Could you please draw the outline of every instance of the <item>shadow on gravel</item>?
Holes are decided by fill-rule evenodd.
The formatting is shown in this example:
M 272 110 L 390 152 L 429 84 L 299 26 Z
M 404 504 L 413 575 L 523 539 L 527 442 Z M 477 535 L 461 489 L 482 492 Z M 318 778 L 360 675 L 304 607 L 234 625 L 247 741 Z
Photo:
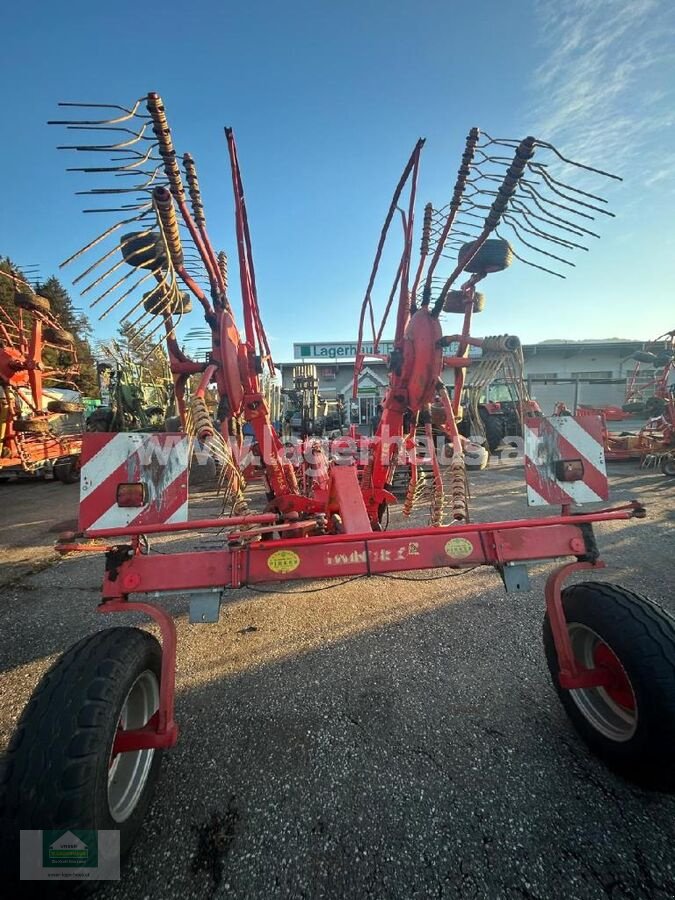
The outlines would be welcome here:
M 675 838 L 675 798 L 638 790 L 609 773 L 575 736 L 551 687 L 541 651 L 539 601 L 530 597 L 517 604 L 466 602 L 434 609 L 304 652 L 182 690 L 178 697 L 179 745 L 167 755 L 152 811 L 119 885 L 106 886 L 101 898 L 214 896 L 242 898 L 351 897 L 547 898 L 670 897 L 675 894 L 671 847 Z M 256 642 L 259 631 L 237 639 Z

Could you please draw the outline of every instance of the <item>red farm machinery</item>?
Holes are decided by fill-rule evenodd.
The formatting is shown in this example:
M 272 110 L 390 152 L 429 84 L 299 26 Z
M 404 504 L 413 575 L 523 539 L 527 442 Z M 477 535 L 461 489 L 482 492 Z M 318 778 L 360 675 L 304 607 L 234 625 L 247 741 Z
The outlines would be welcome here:
M 675 476 L 675 372 L 675 329 L 661 335 L 633 354 L 635 364 L 626 386 L 625 401 L 620 411 L 617 407 L 605 408 L 581 407 L 575 414 L 580 417 L 590 415 L 602 417 L 605 453 L 607 459 L 617 461 L 639 459 L 644 467 L 660 468 L 667 476 Z M 609 429 L 606 422 L 631 420 L 641 416 L 646 419 L 636 431 L 614 431 Z
M 100 613 L 143 612 L 158 625 L 162 643 L 139 628 L 113 628 L 84 639 L 55 663 L 22 717 L 6 757 L 2 805 L 5 840 L 16 847 L 19 828 L 71 827 L 119 829 L 122 853 L 129 851 L 158 779 L 161 752 L 175 745 L 176 627 L 160 600 L 168 594 L 189 597 L 191 622 L 215 622 L 232 589 L 306 579 L 388 577 L 423 569 L 450 575 L 482 565 L 496 569 L 508 591 L 523 588 L 528 561 L 552 561 L 545 589 L 544 648 L 553 683 L 573 724 L 592 749 L 627 778 L 665 790 L 675 789 L 675 620 L 649 599 L 608 583 L 587 580 L 565 587 L 567 578 L 604 568 L 593 527 L 646 515 L 638 501 L 583 512 L 575 503 L 606 494 L 601 447 L 591 430 L 580 436 L 535 416 L 527 426 L 534 451 L 526 473 L 536 496 L 560 505 L 550 516 L 474 523 L 470 515 L 466 460 L 475 443 L 459 431 L 463 400 L 478 400 L 488 379 L 504 374 L 519 382 L 520 342 L 512 335 L 473 337 L 473 319 L 485 303 L 477 284 L 516 258 L 548 271 L 591 236 L 590 221 L 605 212 L 604 199 L 562 181 L 559 173 L 580 168 L 545 141 L 501 139 L 470 129 L 449 204 L 424 208 L 419 258 L 414 251 L 417 183 L 424 140 L 416 143 L 387 210 L 361 312 L 356 370 L 370 354 L 362 351 L 366 330 L 372 331 L 372 355 L 385 359 L 390 380 L 374 436 L 343 435 L 328 447 L 309 435 L 291 456 L 273 425 L 261 381 L 276 372 L 262 322 L 243 185 L 233 131 L 225 128 L 232 180 L 243 329 L 236 324 L 227 277 L 227 259 L 211 246 L 193 157 L 176 154 L 162 99 L 152 92 L 129 108 L 108 107 L 110 118 L 56 124 L 121 136 L 118 143 L 74 146 L 73 150 L 109 150 L 114 164 L 80 170 L 124 175 L 122 218 L 69 260 L 96 251 L 84 274 L 103 290 L 92 305 L 145 329 L 149 350 L 157 339 L 166 344 L 182 426 L 181 433 L 135 435 L 123 458 L 106 456 L 121 436 L 86 435 L 83 457 L 80 533 L 62 537 L 62 552 L 86 550 L 92 538 L 106 551 Z M 186 511 L 185 460 L 174 462 L 189 444 L 217 458 L 227 510 L 220 517 L 189 520 Z M 393 478 L 403 456 L 411 472 L 402 513 L 410 513 L 421 500 L 416 444 L 420 430 L 427 436 L 432 485 L 427 486 L 428 523 L 387 530 Z M 208 359 L 196 362 L 181 350 L 177 335 L 192 294 L 212 334 Z M 378 324 L 373 299 L 378 270 L 393 229 L 400 240 L 399 263 Z M 155 554 L 151 541 L 166 533 L 195 537 L 208 529 L 220 535 L 210 548 Z M 88 743 L 79 753 L 71 749 L 85 709 L 92 714 Z M 244 469 L 258 471 L 265 489 L 257 509 L 245 481 Z M 391 313 L 394 350 L 380 355 L 377 348 Z M 443 409 L 436 422 L 446 441 L 440 454 L 432 435 L 432 405 Z M 42 768 L 37 770 L 30 749 L 46 732 L 51 746 L 41 749 Z M 219 399 L 214 416 L 206 408 L 205 392 L 215 390 Z M 458 324 L 445 334 L 440 316 L 450 314 Z M 519 255 L 504 234 L 532 250 Z M 589 180 L 607 174 L 581 165 Z M 441 377 L 445 369 L 453 376 L 450 391 Z M 253 442 L 243 439 L 244 425 L 253 433 Z
M 84 407 L 79 403 L 57 397 L 57 391 L 49 389 L 57 385 L 78 391 L 74 381 L 79 371 L 74 336 L 62 328 L 52 313 L 49 300 L 34 293 L 30 286 L 15 274 L 0 271 L 0 276 L 11 280 L 14 290 L 12 309 L 0 307 L 0 477 L 52 475 L 64 483 L 76 481 L 79 476 L 79 468 Z

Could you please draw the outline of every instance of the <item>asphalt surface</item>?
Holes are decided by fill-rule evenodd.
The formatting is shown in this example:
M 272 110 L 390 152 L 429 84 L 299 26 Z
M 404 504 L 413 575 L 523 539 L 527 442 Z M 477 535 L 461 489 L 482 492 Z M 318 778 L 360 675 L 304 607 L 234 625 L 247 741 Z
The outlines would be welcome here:
M 532 591 L 507 595 L 491 570 L 428 581 L 362 579 L 325 591 L 326 582 L 289 583 L 267 595 L 234 590 L 218 625 L 188 625 L 184 600 L 167 601 L 179 631 L 177 718 L 183 733 L 176 748 L 166 753 L 155 800 L 119 883 L 109 883 L 96 895 L 102 898 L 379 898 L 610 898 L 624 900 L 675 897 L 675 797 L 640 790 L 611 774 L 576 737 L 553 690 L 541 647 L 545 564 L 531 566 Z M 95 611 L 103 560 L 84 555 L 63 560 L 0 588 L 0 743 L 4 743 L 41 673 L 69 644 L 106 625 L 138 621 L 131 615 L 107 621 Z M 607 524 L 596 531 L 603 556 L 610 568 L 602 577 L 649 595 L 675 612 L 672 584 L 675 483 L 658 474 L 641 472 L 632 463 L 612 467 L 613 500 L 639 497 L 648 505 L 648 520 Z M 494 469 L 471 476 L 476 518 L 527 516 L 521 470 Z M 62 492 L 56 505 L 59 521 L 75 514 L 76 490 L 55 484 Z M 22 486 L 0 486 L 0 529 L 8 514 L 7 493 Z M 155 544 L 162 553 L 171 551 L 172 540 Z M 38 485 L 25 487 L 38 498 Z

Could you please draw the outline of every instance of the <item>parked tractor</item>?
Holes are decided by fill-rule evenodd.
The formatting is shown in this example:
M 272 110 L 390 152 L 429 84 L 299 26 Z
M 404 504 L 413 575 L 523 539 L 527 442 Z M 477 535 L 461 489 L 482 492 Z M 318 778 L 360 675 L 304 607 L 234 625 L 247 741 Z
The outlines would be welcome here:
M 90 432 L 117 432 L 138 431 L 149 432 L 165 430 L 167 421 L 175 414 L 173 403 L 173 385 L 167 364 L 165 377 L 151 375 L 147 368 L 119 349 L 112 351 L 108 348 L 111 354 L 109 360 L 97 362 L 97 373 L 102 404 L 87 417 L 86 430 Z

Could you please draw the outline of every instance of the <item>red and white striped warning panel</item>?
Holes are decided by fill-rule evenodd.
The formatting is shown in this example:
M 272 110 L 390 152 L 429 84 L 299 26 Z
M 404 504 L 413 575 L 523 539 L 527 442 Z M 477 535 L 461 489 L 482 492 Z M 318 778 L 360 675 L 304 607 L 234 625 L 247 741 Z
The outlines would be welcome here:
M 607 500 L 609 496 L 609 488 L 606 470 L 603 443 L 603 424 L 600 416 L 584 416 L 577 418 L 570 416 L 555 416 L 547 418 L 527 419 L 524 430 L 525 468 L 528 505 L 576 505 Z
M 191 437 L 183 435 L 158 433 L 152 434 L 130 433 L 86 433 L 83 438 L 79 517 L 79 530 L 89 532 L 132 525 L 153 524 L 187 521 L 188 516 L 188 480 L 191 449 Z M 131 507 L 118 506 L 118 484 L 139 484 L 145 485 L 143 505 Z

